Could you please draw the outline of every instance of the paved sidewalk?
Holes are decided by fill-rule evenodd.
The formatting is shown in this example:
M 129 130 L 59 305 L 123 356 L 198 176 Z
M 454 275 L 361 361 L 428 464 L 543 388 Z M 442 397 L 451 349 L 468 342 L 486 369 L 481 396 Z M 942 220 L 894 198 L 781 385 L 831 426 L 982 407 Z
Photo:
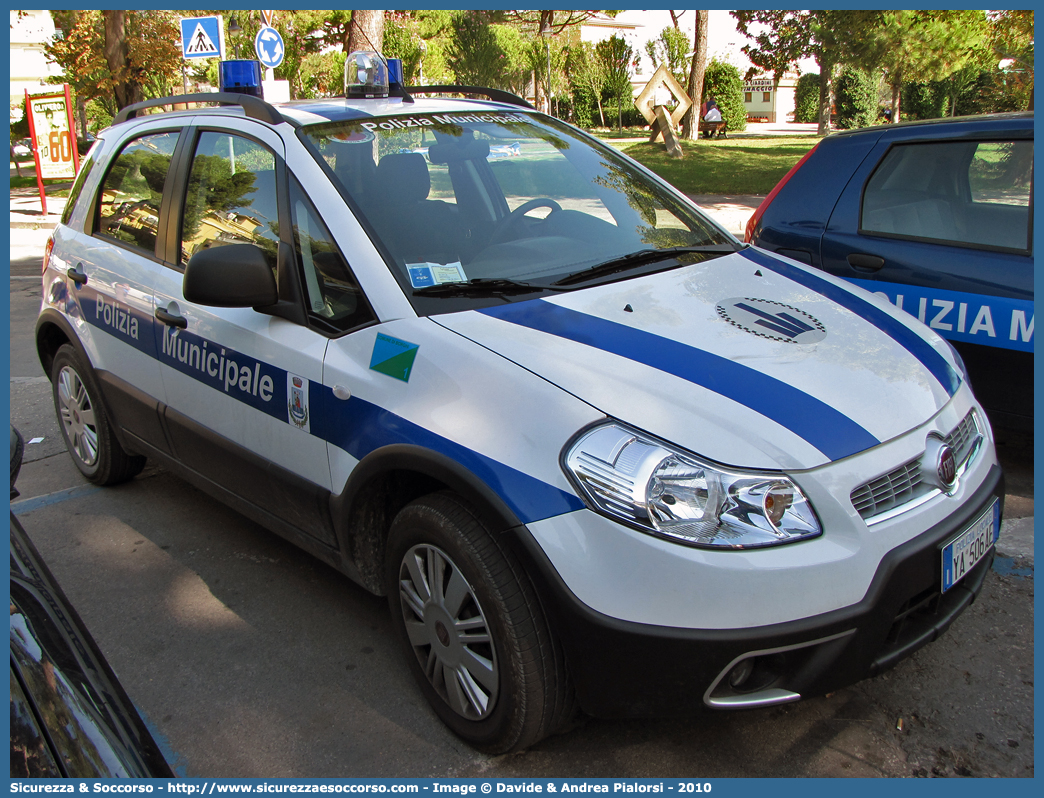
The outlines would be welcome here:
M 736 237 L 742 240 L 746 223 L 764 198 L 764 195 L 699 195 L 691 194 L 687 195 L 710 216 Z
M 43 215 L 39 190 L 35 185 L 28 187 L 11 189 L 11 227 L 32 229 L 53 228 L 59 220 L 67 201 L 67 197 L 52 196 L 52 191 L 67 190 L 73 185 L 69 183 L 53 183 L 45 184 L 45 191 L 47 195 L 47 214 Z M 31 176 L 35 172 L 23 164 L 22 171 Z M 14 172 L 12 167 L 12 177 Z

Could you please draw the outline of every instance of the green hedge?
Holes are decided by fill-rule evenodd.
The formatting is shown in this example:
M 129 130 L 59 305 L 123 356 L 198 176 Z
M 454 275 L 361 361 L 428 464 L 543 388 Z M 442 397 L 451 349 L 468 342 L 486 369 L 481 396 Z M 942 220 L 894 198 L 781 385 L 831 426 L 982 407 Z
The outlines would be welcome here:
M 738 69 L 731 64 L 720 62 L 715 59 L 707 65 L 704 81 L 702 102 L 714 97 L 729 131 L 741 131 L 746 129 L 746 109 L 743 102 L 743 83 Z
M 835 83 L 835 93 L 837 114 L 836 125 L 839 129 L 849 129 L 870 126 L 878 120 L 878 80 L 862 70 L 851 67 L 846 67 Z
M 820 77 L 819 73 L 806 73 L 798 79 L 795 92 L 795 123 L 817 123 L 819 119 L 819 105 Z

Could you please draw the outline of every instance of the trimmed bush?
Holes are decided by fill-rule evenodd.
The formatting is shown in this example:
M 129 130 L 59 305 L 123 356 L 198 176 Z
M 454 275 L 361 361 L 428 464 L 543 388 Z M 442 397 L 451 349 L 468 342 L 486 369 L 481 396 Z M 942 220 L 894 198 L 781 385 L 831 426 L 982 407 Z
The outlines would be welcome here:
M 934 81 L 922 83 L 907 83 L 902 86 L 901 93 L 901 115 L 904 120 L 927 119 L 941 118 L 949 115 L 949 96 L 948 87 L 945 81 Z
M 862 70 L 847 66 L 835 82 L 835 92 L 837 116 L 835 125 L 840 129 L 850 129 L 869 126 L 877 122 L 878 112 L 878 89 L 877 80 Z
M 704 80 L 702 102 L 714 97 L 729 131 L 741 131 L 746 129 L 746 111 L 743 101 L 743 83 L 738 69 L 731 64 L 720 62 L 715 59 L 707 65 Z
M 820 77 L 819 73 L 806 73 L 798 79 L 795 92 L 795 122 L 802 123 L 818 123 L 819 103 Z

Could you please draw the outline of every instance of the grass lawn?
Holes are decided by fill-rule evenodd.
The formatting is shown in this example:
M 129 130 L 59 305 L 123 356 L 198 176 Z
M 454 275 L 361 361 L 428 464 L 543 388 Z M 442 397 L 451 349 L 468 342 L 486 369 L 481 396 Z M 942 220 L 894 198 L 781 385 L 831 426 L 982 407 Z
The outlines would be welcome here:
M 682 143 L 683 158 L 669 158 L 662 143 L 634 142 L 608 142 L 647 167 L 685 193 L 694 194 L 767 194 L 795 163 L 820 140 L 817 136 L 753 136 L 733 139 L 686 141 Z
M 643 138 L 647 139 L 650 134 L 648 126 L 640 127 L 625 127 L 618 131 L 615 127 L 596 127 L 585 129 L 585 131 L 601 139 L 606 140 Z

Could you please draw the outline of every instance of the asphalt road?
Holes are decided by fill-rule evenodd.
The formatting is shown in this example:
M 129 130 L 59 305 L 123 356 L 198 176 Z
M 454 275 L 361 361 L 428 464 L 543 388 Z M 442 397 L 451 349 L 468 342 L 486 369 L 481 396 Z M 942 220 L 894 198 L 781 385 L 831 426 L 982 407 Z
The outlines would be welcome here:
M 581 721 L 577 727 L 516 756 L 488 757 L 474 752 L 441 726 L 412 682 L 393 637 L 386 605 L 331 569 L 155 466 L 118 488 L 96 489 L 81 478 L 62 447 L 47 383 L 33 350 L 32 327 L 39 304 L 39 265 L 44 235 L 24 233 L 12 239 L 11 318 L 11 417 L 30 443 L 18 485 L 23 501 L 14 508 L 182 776 L 550 777 L 971 776 L 1033 776 L 1033 561 L 1001 557 L 980 598 L 945 636 L 886 674 L 825 697 L 773 709 L 652 721 Z M 1008 513 L 1033 516 L 1032 438 L 999 431 L 1008 479 Z

